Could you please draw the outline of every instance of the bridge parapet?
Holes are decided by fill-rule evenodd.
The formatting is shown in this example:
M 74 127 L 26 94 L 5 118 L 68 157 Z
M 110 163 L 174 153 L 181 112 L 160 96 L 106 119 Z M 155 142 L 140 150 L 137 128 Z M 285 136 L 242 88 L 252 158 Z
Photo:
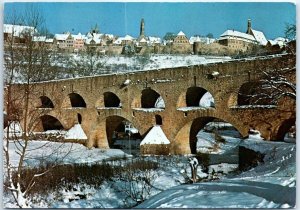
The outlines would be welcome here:
M 76 123 L 80 122 L 89 139 L 86 146 L 109 147 L 111 139 L 111 127 L 116 127 L 115 123 L 125 120 L 132 122 L 138 129 L 143 137 L 148 132 L 150 128 L 159 122 L 163 130 L 171 143 L 185 142 L 181 145 L 189 145 L 190 134 L 197 128 L 193 123 L 203 121 L 195 119 L 211 120 L 216 118 L 229 122 L 239 130 L 243 137 L 247 137 L 249 128 L 260 129 L 266 139 L 272 139 L 283 121 L 296 116 L 294 107 L 286 113 L 281 110 L 288 110 L 288 106 L 252 107 L 244 108 L 237 103 L 239 89 L 246 82 L 256 81 L 260 77 L 262 69 L 279 68 L 287 67 L 285 61 L 289 59 L 288 54 L 272 57 L 264 57 L 260 59 L 233 60 L 228 62 L 146 71 L 131 72 L 118 74 L 52 81 L 32 84 L 33 89 L 31 109 L 40 110 L 41 114 L 49 114 L 57 118 L 67 130 Z M 210 93 L 214 100 L 214 107 L 201 107 L 198 102 L 206 92 Z M 41 105 L 40 96 L 47 96 L 53 103 L 53 108 L 35 109 Z M 17 97 L 23 90 L 22 85 L 14 85 L 13 90 Z M 164 102 L 164 108 L 155 107 L 155 101 L 160 96 Z M 191 150 L 184 146 L 182 152 L 184 153 Z M 40 125 L 37 130 L 41 131 L 43 129 Z M 288 103 L 282 100 L 282 104 Z

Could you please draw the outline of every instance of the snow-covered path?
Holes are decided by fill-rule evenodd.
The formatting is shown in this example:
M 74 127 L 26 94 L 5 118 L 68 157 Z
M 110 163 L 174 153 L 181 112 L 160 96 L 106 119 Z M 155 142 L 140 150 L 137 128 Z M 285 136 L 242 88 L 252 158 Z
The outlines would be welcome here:
M 282 207 L 282 205 L 294 206 L 296 198 L 296 188 L 294 187 L 283 186 L 276 184 L 239 180 L 223 180 L 223 181 L 203 183 L 198 183 L 194 184 L 177 186 L 163 192 L 151 198 L 136 208 L 211 208 L 209 207 L 218 208 L 271 208 Z
M 265 154 L 264 163 L 259 164 L 258 166 L 233 177 L 224 177 L 217 181 L 206 182 L 176 186 L 166 190 L 152 197 L 136 208 L 290 208 L 295 207 L 296 199 L 296 145 L 282 142 L 270 142 L 249 138 L 239 145 Z

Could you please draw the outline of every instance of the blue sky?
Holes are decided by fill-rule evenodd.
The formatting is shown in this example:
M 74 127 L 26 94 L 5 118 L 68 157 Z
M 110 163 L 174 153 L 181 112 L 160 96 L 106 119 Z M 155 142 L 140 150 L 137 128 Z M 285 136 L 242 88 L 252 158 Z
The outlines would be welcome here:
M 102 33 L 110 33 L 121 36 L 128 34 L 137 37 L 139 33 L 139 26 L 141 18 L 145 18 L 145 31 L 146 35 L 158 36 L 163 37 L 167 31 L 177 33 L 181 30 L 189 37 L 196 34 L 205 35 L 211 32 L 215 37 L 219 37 L 226 29 L 233 29 L 245 32 L 248 18 L 252 19 L 252 28 L 263 31 L 268 40 L 284 35 L 285 23 L 291 23 L 295 24 L 296 18 L 296 8 L 294 4 L 290 3 L 261 2 L 243 3 L 206 3 L 202 2 L 182 3 L 177 2 L 169 3 L 150 2 L 146 3 L 136 2 L 94 2 L 90 3 L 68 2 L 45 2 L 41 3 L 33 2 L 19 2 L 17 3 L 4 3 L 4 22 L 6 22 L 6 16 L 14 11 L 22 13 L 32 5 L 41 11 L 45 19 L 47 27 L 51 33 L 61 33 L 67 31 L 74 33 L 86 33 L 97 23 Z

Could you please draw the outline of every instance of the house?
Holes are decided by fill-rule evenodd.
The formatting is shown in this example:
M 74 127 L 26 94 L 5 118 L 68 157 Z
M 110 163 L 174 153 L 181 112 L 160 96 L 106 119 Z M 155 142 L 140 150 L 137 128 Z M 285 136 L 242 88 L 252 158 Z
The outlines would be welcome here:
M 37 33 L 38 33 L 37 29 L 33 28 L 35 27 L 21 25 L 5 24 L 4 23 L 3 27 L 4 43 L 6 43 L 13 39 L 13 43 L 25 43 L 26 35 L 28 35 L 32 36 Z
M 189 40 L 190 44 L 194 44 L 194 42 L 199 42 L 203 44 L 210 44 L 216 41 L 214 40 L 216 39 L 207 37 L 195 36 L 191 36 Z
M 281 52 L 287 44 L 289 40 L 281 37 L 279 37 L 273 40 L 268 40 L 266 46 L 266 48 L 268 52 L 277 53 Z
M 54 37 L 54 43 L 57 47 L 59 49 L 63 49 L 63 50 L 67 49 L 70 45 L 70 43 L 67 43 L 67 39 L 69 38 L 70 40 L 70 36 L 72 37 L 70 33 L 66 33 L 62 34 L 55 34 Z
M 267 42 L 263 32 L 256 30 L 252 29 L 251 24 L 251 20 L 249 19 L 246 33 L 237 31 L 235 30 L 227 30 L 222 34 L 221 34 L 219 40 L 218 38 L 218 43 L 222 45 L 226 46 L 231 50 L 240 52 L 240 51 L 244 52 L 251 49 L 256 45 L 266 46 Z
M 181 30 L 174 39 L 171 45 L 172 45 L 172 53 L 179 53 L 184 54 L 193 52 L 192 51 L 192 46 L 189 41 L 189 40 L 186 36 Z
M 230 49 L 236 51 L 246 51 L 250 49 L 253 45 L 257 44 L 257 42 L 255 38 L 252 35 L 245 33 L 233 30 L 227 30 L 222 34 L 221 34 L 219 40 L 218 38 L 218 43 L 222 45 L 226 46 Z
M 73 48 L 74 46 L 74 51 L 80 51 L 84 49 L 84 46 L 86 37 L 80 33 L 76 34 L 78 35 L 72 35 L 72 37 L 74 41 Z

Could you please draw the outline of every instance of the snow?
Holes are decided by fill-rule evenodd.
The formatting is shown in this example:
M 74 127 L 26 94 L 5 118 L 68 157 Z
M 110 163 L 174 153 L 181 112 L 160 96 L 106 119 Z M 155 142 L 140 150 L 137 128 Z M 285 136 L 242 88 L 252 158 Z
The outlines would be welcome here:
M 255 109 L 259 108 L 268 109 L 272 109 L 278 107 L 275 105 L 240 105 L 236 106 L 233 106 L 229 108 L 238 109 Z
M 129 35 L 127 35 L 122 39 L 128 41 L 132 41 L 134 38 L 131 36 Z
M 21 126 L 19 122 L 15 121 L 14 121 L 10 123 L 9 128 L 9 137 L 21 137 L 22 135 L 22 131 L 23 133 Z M 8 128 L 5 128 L 3 132 L 5 138 L 6 136 L 7 138 L 7 132 Z
M 66 139 L 83 139 L 87 140 L 87 137 L 80 124 L 75 124 L 74 126 L 67 131 L 64 137 Z
M 245 41 L 251 42 L 255 42 L 256 41 L 254 37 L 253 36 L 246 33 L 241 32 L 234 30 L 226 30 L 222 35 L 221 33 L 219 40 L 231 38 L 240 38 Z
M 35 42 L 45 42 L 46 40 L 46 36 L 33 36 L 32 41 Z
M 149 132 L 142 141 L 140 145 L 151 144 L 170 144 L 170 142 L 167 138 L 163 131 L 159 125 L 155 125 Z
M 147 112 L 160 112 L 165 110 L 162 108 L 133 108 L 133 110 Z
M 288 41 L 288 39 L 280 37 L 277 38 L 273 40 L 268 40 L 268 41 L 272 46 L 275 45 L 279 45 L 280 49 L 281 48 L 286 45 L 286 44 Z
M 204 44 L 209 44 L 213 43 L 216 39 L 207 37 L 191 36 L 189 40 L 190 44 L 194 44 L 194 42 L 200 42 Z
M 140 43 L 146 43 L 147 42 L 145 38 L 142 38 L 140 41 Z
M 296 152 L 291 150 L 296 147 L 295 144 L 289 144 L 281 142 L 267 142 L 250 138 L 243 141 L 241 145 L 255 150 L 257 149 L 265 155 L 264 162 L 251 170 L 243 172 L 233 178 L 227 177 L 220 178 L 220 180 L 207 182 L 203 182 L 185 185 L 176 186 L 168 189 L 154 196 L 136 207 L 139 208 L 226 208 L 295 208 L 296 190 L 295 186 L 296 180 L 296 175 L 295 160 Z M 219 167 L 215 166 L 210 166 L 212 168 L 217 171 Z M 286 157 L 282 163 L 282 156 Z M 276 152 L 273 154 L 274 148 L 276 148 Z M 232 166 L 226 165 L 230 168 Z
M 206 92 L 202 97 L 200 100 L 199 105 L 199 106 L 206 107 L 214 107 L 214 99 L 212 95 L 210 94 L 212 93 Z
M 154 44 L 160 44 L 161 42 L 161 38 L 159 37 L 154 37 L 150 36 L 148 37 L 150 44 L 156 43 Z
M 155 103 L 155 108 L 157 108 L 164 109 L 165 107 L 165 103 L 162 97 L 160 96 L 159 96 Z
M 176 35 L 179 36 L 185 36 L 185 34 L 181 31 Z
M 200 106 L 198 107 L 181 107 L 176 109 L 179 111 L 185 111 L 183 112 L 187 111 L 200 110 L 205 110 L 208 108 L 206 107 L 202 106 L 204 107 Z
M 267 43 L 267 39 L 266 39 L 264 34 L 263 32 L 251 29 L 252 33 L 253 33 L 254 37 L 256 40 L 257 41 L 262 45 L 265 46 Z
M 54 40 L 55 39 L 59 41 L 64 41 L 68 38 L 70 34 L 55 34 L 54 36 Z
M 14 36 L 19 37 L 23 34 L 22 33 L 26 32 L 27 31 L 31 31 L 31 33 L 36 32 L 38 31 L 33 28 L 35 27 L 28 26 L 16 25 L 8 24 L 4 24 L 3 27 L 3 31 L 4 33 L 8 33 L 10 34 L 14 33 Z
M 126 79 L 123 84 L 125 85 L 129 85 L 131 81 L 130 79 Z
M 33 167 L 38 166 L 45 163 L 45 160 L 49 162 L 56 163 L 58 162 L 66 164 L 85 163 L 92 164 L 101 162 L 103 160 L 114 158 L 122 158 L 131 155 L 128 155 L 122 151 L 117 149 L 111 149 L 107 150 L 103 149 L 93 148 L 90 149 L 81 144 L 73 143 L 64 143 L 44 141 L 39 141 L 28 141 L 28 150 L 26 154 L 25 162 L 25 166 Z M 9 149 L 9 155 L 10 153 L 12 167 L 16 167 L 18 165 L 19 157 L 15 152 L 16 150 L 16 145 L 10 140 Z

